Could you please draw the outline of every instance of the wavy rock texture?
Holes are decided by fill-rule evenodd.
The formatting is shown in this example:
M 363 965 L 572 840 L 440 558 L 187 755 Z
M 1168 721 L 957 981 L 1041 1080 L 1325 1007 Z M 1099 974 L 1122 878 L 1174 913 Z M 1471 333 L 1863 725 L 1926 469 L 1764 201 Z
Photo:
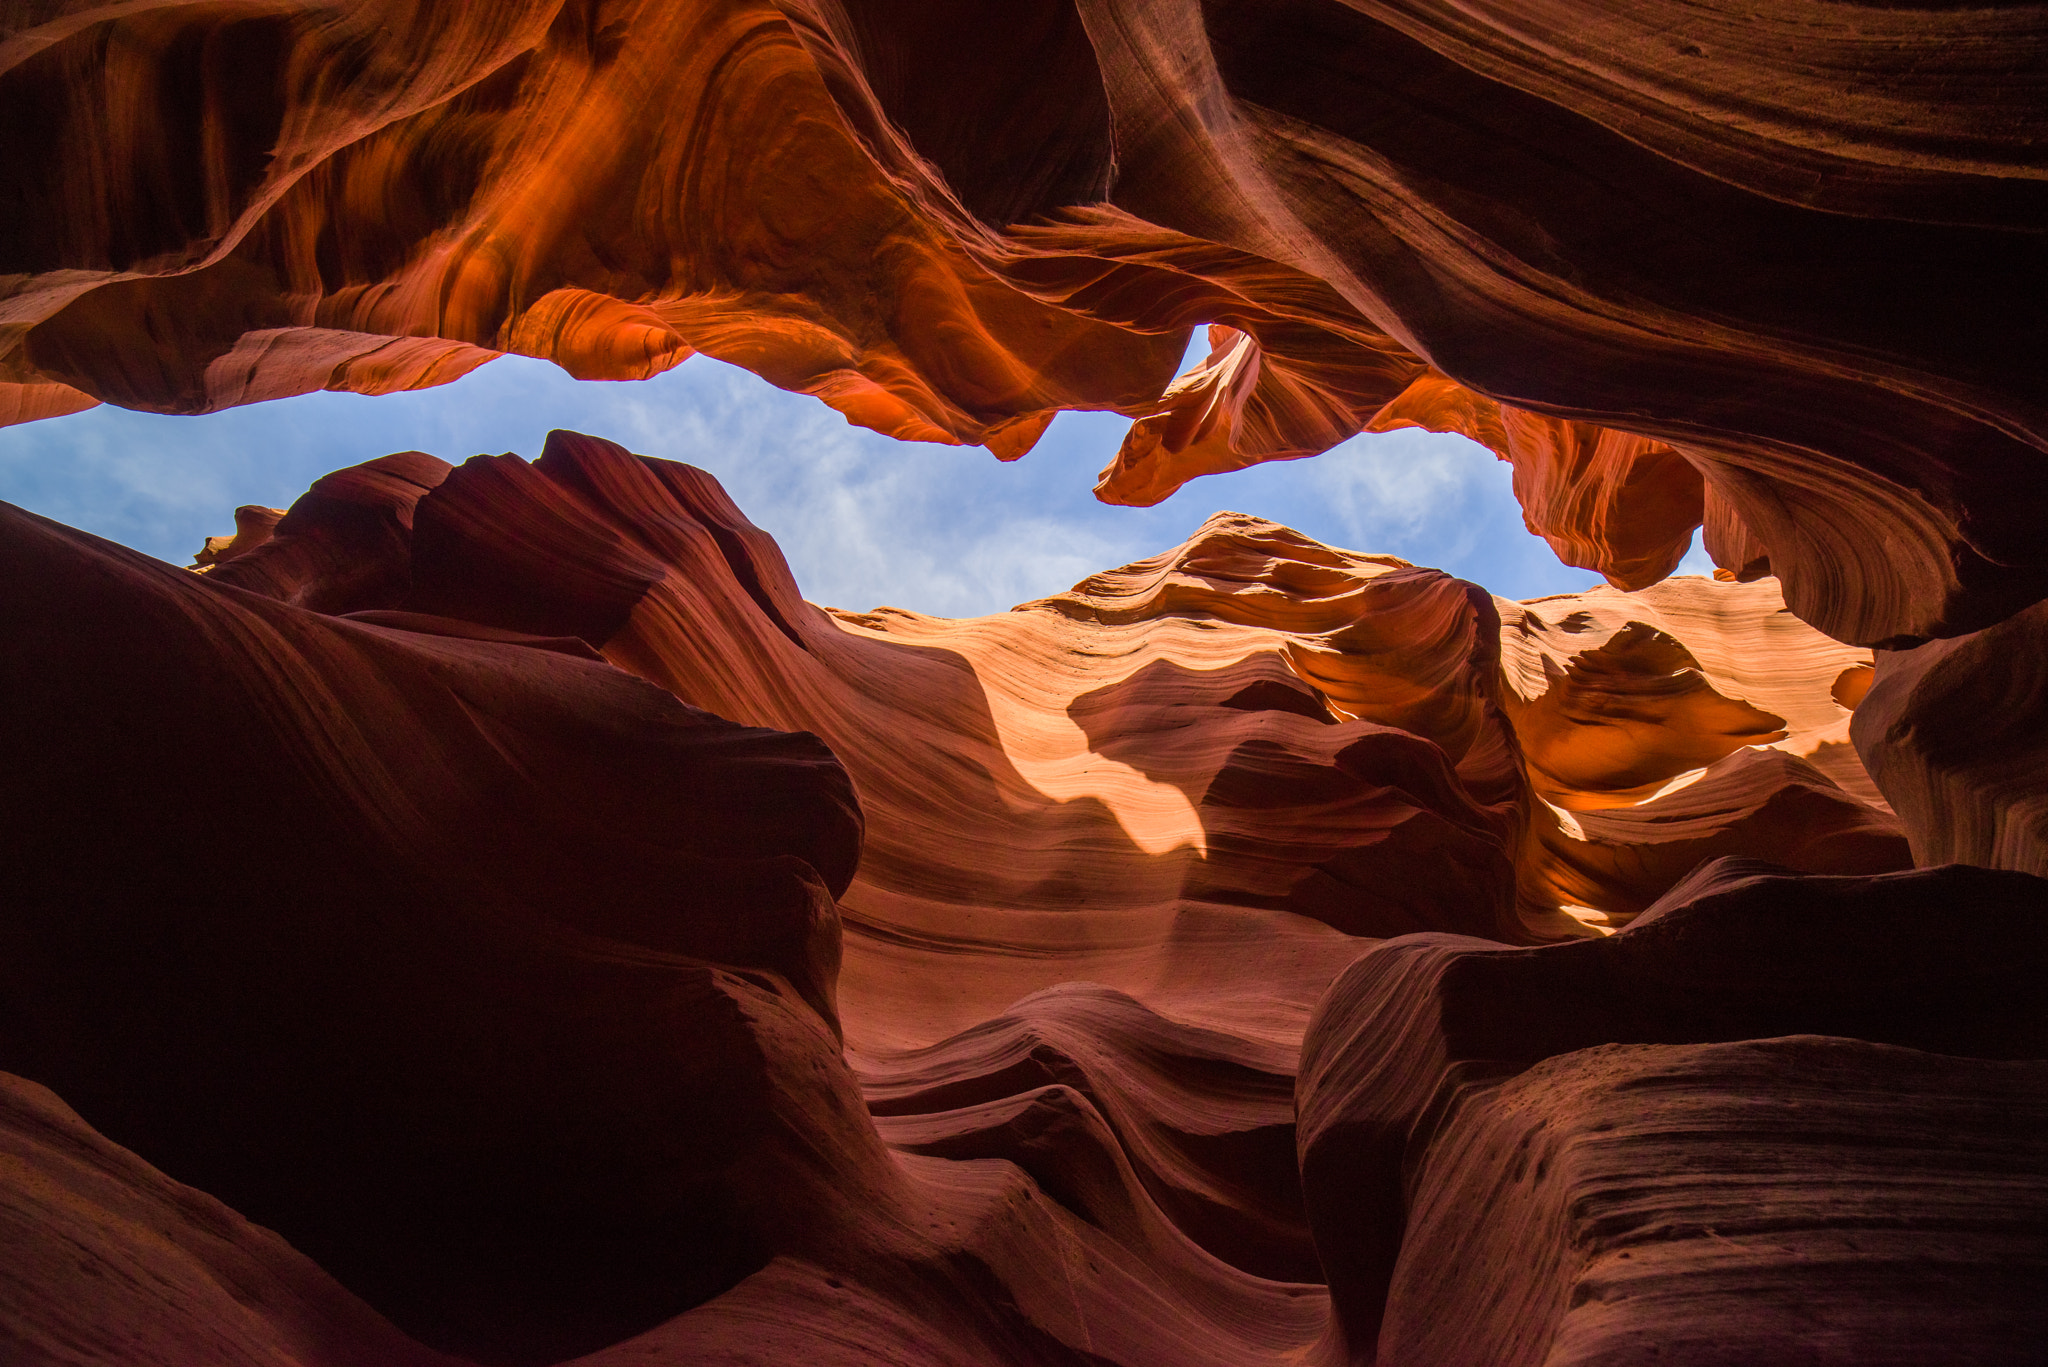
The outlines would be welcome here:
M 12 865 L 5 933 L 6 1067 L 57 1089 L 107 1136 L 272 1227 L 415 1335 L 463 1351 L 554 1357 L 611 1340 L 732 1284 L 768 1260 L 816 1144 L 879 1150 L 840 1058 L 832 999 L 840 938 L 834 901 L 858 859 L 860 820 L 844 771 L 813 737 L 750 729 L 709 716 L 595 659 L 588 647 L 414 618 L 403 629 L 325 615 L 199 578 L 10 510 L 3 544 L 8 582 L 5 763 Z
M 1905 652 L 1881 652 L 1858 710 L 1852 736 L 1870 774 L 1902 818 L 1918 863 L 1962 862 L 2048 875 L 2048 746 L 2042 722 L 2048 710 L 2048 611 L 2038 605 L 1985 631 Z
M 1899 825 L 1857 758 L 1848 737 L 1869 657 L 1808 630 L 1785 609 L 1773 580 L 1741 585 L 1686 578 L 1630 594 L 1604 589 L 1519 603 L 1502 602 L 1504 703 L 1513 721 L 1533 799 L 1519 867 L 1524 905 L 1565 907 L 1594 926 L 1615 927 L 1654 901 L 1703 859 L 1740 854 L 1818 875 L 1880 873 L 1912 862 Z
M 1058 408 L 1111 409 L 1141 418 L 1103 485 L 1106 497 L 1150 502 L 1193 475 L 1311 453 L 1431 401 L 1437 381 L 1471 392 L 1470 413 L 1494 411 L 1531 523 L 1567 556 L 1633 588 L 1666 573 L 1698 520 L 1730 573 L 1753 577 L 1767 559 L 1795 613 L 1843 641 L 1893 645 L 1985 628 L 2048 593 L 2042 389 L 2048 24 L 2039 5 L 1867 10 L 1794 0 L 1752 5 L 1047 0 L 1022 7 L 868 0 L 515 3 L 481 9 L 449 0 L 271 0 L 231 6 L 24 1 L 0 19 L 0 410 L 20 420 L 98 400 L 187 413 L 325 387 L 377 393 L 445 382 L 503 351 L 548 357 L 582 378 L 641 379 L 703 350 L 824 400 L 876 430 L 1022 455 Z M 1226 328 L 1205 371 L 1167 389 L 1189 327 Z
M 1074 977 L 1130 990 L 1186 1019 L 1247 1023 L 1286 1000 L 1293 1024 L 1350 951 L 1343 937 L 1440 928 L 1518 940 L 1622 923 L 1709 854 L 1768 856 L 1812 872 L 1875 872 L 1909 863 L 1904 843 L 1845 743 L 1848 714 L 1828 690 L 1869 654 L 1822 638 L 1785 612 L 1772 587 L 1679 581 L 1639 597 L 1608 593 L 1511 605 L 1437 572 L 1331 549 L 1261 520 L 1220 513 L 1183 546 L 997 617 L 957 622 L 898 612 L 824 613 L 803 601 L 778 551 L 702 472 L 558 432 L 536 463 L 481 457 L 454 471 L 419 456 L 393 456 L 320 480 L 264 543 L 211 569 L 212 580 L 401 626 L 415 614 L 547 638 L 577 638 L 692 704 L 750 724 L 816 733 L 848 767 L 867 821 L 860 869 L 839 903 L 852 933 L 841 988 L 873 1008 L 855 1013 L 855 1039 L 918 1046 L 990 1017 L 1036 987 Z M 1284 944 L 1299 976 L 1245 1001 L 1234 965 L 1249 943 Z M 1710 662 L 1707 674 L 1670 633 L 1684 635 Z M 1831 763 L 1851 792 L 1812 767 Z M 1775 741 L 1783 761 L 1749 748 Z
M 1307 1033 L 1297 1094 L 1303 1189 L 1342 1339 L 1356 1357 L 1406 1363 L 1634 1362 L 1653 1352 L 1684 1362 L 2020 1362 L 2037 1349 L 2048 1315 L 2028 1291 L 2048 1265 L 2038 1228 L 2048 1204 L 2048 1155 L 2031 1118 L 2048 1102 L 2048 1033 L 2028 986 L 2048 951 L 2048 885 L 2025 875 L 1959 867 L 1869 879 L 1788 877 L 1770 867 L 1728 860 L 1703 866 L 1620 936 L 1529 951 L 1442 935 L 1401 937 L 1366 954 L 1331 987 Z M 1971 908 L 1967 929 L 1942 916 L 1958 903 Z
M 390 455 L 321 479 L 286 512 L 246 507 L 187 573 L 13 511 L 0 544 L 7 579 L 4 748 L 11 886 L 0 975 L 0 1065 L 61 1093 L 98 1135 L 23 1082 L 30 1150 L 13 1198 L 41 1248 L 89 1234 L 90 1258 L 150 1279 L 100 1298 L 39 1253 L 9 1326 L 29 1363 L 74 1362 L 60 1307 L 88 1304 L 100 1338 L 172 1356 L 205 1333 L 252 1361 L 677 1362 L 1218 1363 L 1626 1358 L 1672 1296 L 1688 1297 L 1687 1340 L 1770 1349 L 1819 1341 L 1752 1308 L 1765 1292 L 1836 1316 L 1857 1353 L 1879 1340 L 1858 1288 L 1893 1290 L 1907 1260 L 1941 1258 L 1953 1314 L 1891 1322 L 1885 1342 L 1926 1360 L 2019 1361 L 2038 1207 L 2037 1067 L 1976 1070 L 1928 1055 L 2029 1058 L 2048 1051 L 2021 985 L 2040 973 L 2045 884 L 2017 872 L 1882 874 L 1909 862 L 1905 839 L 1840 738 L 1870 679 L 1869 656 L 1800 624 L 1770 584 L 1694 580 L 1516 604 L 1403 561 L 1334 550 L 1260 519 L 1219 513 L 1182 546 L 990 619 L 840 613 L 804 602 L 778 550 L 703 472 L 558 431 L 537 460 Z M 1668 1210 L 1744 1205 L 1728 1185 L 1686 1186 L 1586 1227 L 1565 1217 L 1692 1159 L 1784 1194 L 1775 1243 L 1733 1264 Z M 1822 1179 L 1848 1162 L 1897 1193 L 1884 1237 Z M 1783 1132 L 1805 1158 L 1760 1168 L 1740 1116 L 1800 1101 Z M 1658 1106 L 1640 1144 L 1605 1140 L 1614 1078 Z M 1532 1184 L 1502 1189 L 1498 1157 L 1538 1130 L 1559 1156 Z M 1453 1113 L 1431 1099 L 1459 1080 L 1541 1068 Z M 1944 1145 L 1887 1099 L 1905 1093 L 1962 1127 Z M 1890 1136 L 1869 1152 L 1826 1148 L 1859 1125 Z M 1725 853 L 1779 860 L 1771 873 L 1696 863 Z M 95 1153 L 93 1186 L 50 1153 Z M 222 1276 L 247 1292 L 214 1316 Z
M 115 404 L 193 413 L 327 387 L 372 394 L 446 383 L 506 351 L 550 359 L 580 378 L 645 379 L 703 350 L 892 434 L 1023 455 L 1060 408 L 1132 416 L 1099 496 L 1152 504 L 1190 480 L 1408 425 L 1466 434 L 1511 463 L 1527 526 L 1614 587 L 1517 605 L 1443 574 L 1220 513 L 1180 547 L 983 620 L 818 609 L 709 475 L 559 432 L 537 461 L 393 454 L 323 478 L 288 510 L 245 507 L 189 573 L 0 507 L 0 1069 L 0 1336 L 10 1362 L 972 1364 L 2034 1363 L 2044 1337 L 2048 904 L 2040 780 L 2048 34 L 2043 8 L 1372 0 L 942 0 L 247 0 L 235 4 L 18 0 L 0 12 L 0 423 Z M 1728 582 L 1667 579 L 1696 527 Z M 1208 324 L 1209 362 L 1174 378 L 1189 330 Z

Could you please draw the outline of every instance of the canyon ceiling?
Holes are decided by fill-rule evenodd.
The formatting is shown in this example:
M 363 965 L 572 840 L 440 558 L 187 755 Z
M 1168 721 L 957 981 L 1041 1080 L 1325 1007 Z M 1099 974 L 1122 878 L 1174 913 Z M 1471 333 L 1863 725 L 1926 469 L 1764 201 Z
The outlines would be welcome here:
M 1059 410 L 1132 417 L 1097 496 L 1149 506 L 1188 482 L 1408 425 L 1468 435 L 1510 463 L 1528 527 L 1607 586 L 1518 604 L 1440 572 L 1220 513 L 1177 547 L 986 619 L 809 604 L 776 547 L 704 472 L 573 432 L 534 433 L 538 458 L 367 453 L 283 510 L 245 506 L 186 570 L 0 504 L 0 1347 L 23 1364 L 1238 1364 L 2033 1363 L 2048 1329 L 2048 6 L 1641 0 L 1112 0 L 641 4 L 0 0 L 0 422 L 35 422 L 101 403 L 189 415 L 327 388 L 377 394 L 448 383 L 505 352 L 548 359 L 582 380 L 644 380 L 702 351 L 891 435 L 1023 458 Z M 1720 574 L 1668 579 L 1698 531 Z M 1175 374 L 1198 326 L 1208 361 Z

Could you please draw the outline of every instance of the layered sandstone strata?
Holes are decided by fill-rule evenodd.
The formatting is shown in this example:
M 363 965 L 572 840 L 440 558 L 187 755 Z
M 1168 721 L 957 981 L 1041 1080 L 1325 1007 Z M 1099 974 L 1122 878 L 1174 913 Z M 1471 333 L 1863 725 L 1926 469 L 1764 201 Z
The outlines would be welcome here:
M 538 460 L 391 455 L 323 478 L 286 513 L 249 508 L 189 573 L 17 512 L 7 514 L 4 682 L 11 890 L 1 994 L 10 1085 L 0 1216 L 24 1233 L 0 1338 L 25 1363 L 119 1351 L 133 1362 L 246 1361 L 1125 1363 L 1624 1360 L 1680 1306 L 1686 1351 L 2019 1363 L 2043 1329 L 2031 1296 L 2046 1187 L 2029 1117 L 2042 1106 L 2037 979 L 2048 886 L 2021 872 L 1909 872 L 1908 838 L 1843 741 L 1871 665 L 1786 613 L 1772 584 L 1690 580 L 1518 604 L 1403 561 L 1331 549 L 1262 520 L 1219 513 L 1182 546 L 989 619 L 841 613 L 804 602 L 779 552 L 703 472 L 557 432 Z M 1940 1305 L 1912 1280 L 1938 1263 Z M 1836 1326 L 1817 1338 L 1780 1305 Z
M 114 404 L 188 414 L 324 388 L 375 394 L 450 382 L 505 352 L 547 358 L 580 378 L 645 379 L 703 350 L 890 434 L 1023 455 L 1061 408 L 1131 416 L 1098 495 L 1152 504 L 1187 482 L 1407 425 L 1466 434 L 1511 463 L 1527 526 L 1611 588 L 1518 604 L 1434 571 L 1221 513 L 1179 547 L 999 616 L 962 622 L 806 604 L 778 552 L 704 473 L 558 433 L 537 461 L 393 454 L 323 478 L 288 511 L 246 507 L 189 574 L 6 508 L 0 522 L 0 1069 L 0 1356 L 26 1363 L 1122 1363 L 2033 1363 L 2044 1338 L 2043 825 L 2048 29 L 2041 7 L 1379 0 L 662 0 L 237 0 L 237 4 L 18 0 L 0 8 L 0 424 Z M 1668 578 L 1697 529 L 1726 582 Z M 1202 324 L 1209 360 L 1172 373 Z
M 1868 9 L 1824 4 L 1491 4 L 1069 0 L 1002 6 L 827 0 L 460 4 L 453 0 L 270 0 L 229 6 L 21 2 L 0 16 L 0 411 L 19 421 L 98 400 L 189 413 L 326 387 L 373 393 L 448 382 L 503 351 L 549 358 L 582 378 L 641 379 L 703 350 L 824 400 L 878 431 L 1023 453 L 1059 408 L 1111 409 L 1141 418 L 1104 479 L 1105 497 L 1147 502 L 1195 475 L 1319 452 L 1357 431 L 1408 421 L 1467 431 L 1513 461 L 1530 523 L 1568 557 L 1633 588 L 1669 573 L 1696 524 L 1731 573 L 1775 573 L 1794 612 L 1843 640 L 1890 645 L 1984 628 L 2048 593 L 2042 485 L 2048 34 L 2039 5 Z M 1190 327 L 1221 328 L 1210 365 L 1167 388 Z

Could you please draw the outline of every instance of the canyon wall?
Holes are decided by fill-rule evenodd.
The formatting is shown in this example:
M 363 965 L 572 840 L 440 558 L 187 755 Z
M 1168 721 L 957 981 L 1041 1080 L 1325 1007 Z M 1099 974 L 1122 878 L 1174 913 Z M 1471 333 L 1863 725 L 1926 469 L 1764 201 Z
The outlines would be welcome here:
M 1731 573 L 1773 572 L 1794 612 L 1844 641 L 1895 645 L 1982 629 L 2046 595 L 2042 312 L 2048 299 L 2048 22 L 2040 5 L 1871 9 L 1816 3 L 1725 5 L 1036 0 L 1026 7 L 882 0 L 527 0 L 482 9 L 450 0 L 271 0 L 235 5 L 18 0 L 0 26 L 0 415 L 20 422 L 100 401 L 192 413 L 325 387 L 373 394 L 448 382 L 503 351 L 549 358 L 581 378 L 642 379 L 703 350 L 894 435 L 1024 453 L 1057 409 L 1110 409 L 1139 419 L 1103 479 L 1104 498 L 1149 503 L 1192 476 L 1317 453 L 1358 432 L 1411 422 L 1466 432 L 1514 462 L 1529 522 L 1568 558 L 1633 589 L 1669 573 L 1697 524 Z M 1219 328 L 1210 364 L 1168 388 L 1190 327 Z
M 1918 807 L 1896 816 L 1846 740 L 1896 680 L 1787 612 L 1772 581 L 1686 580 L 1513 603 L 1437 571 L 1324 546 L 1272 522 L 1221 512 L 1178 547 L 988 619 L 841 612 L 804 602 L 779 551 L 702 471 L 556 431 L 537 460 L 389 455 L 320 479 L 289 511 L 248 508 L 183 571 L 17 511 L 6 514 L 5 786 L 12 881 L 0 991 L 9 1092 L 0 1216 L 22 1235 L 0 1329 L 13 1361 L 332 1363 L 1626 1361 L 1648 1340 L 1749 1361 L 1824 1342 L 1822 1361 L 2022 1361 L 2038 1340 L 2048 1153 L 2038 1143 L 2048 1037 L 2030 991 L 2048 953 L 2048 885 L 2022 871 L 1912 869 Z M 1781 1117 L 1759 1157 L 1755 1110 Z
M 558 431 L 534 459 L 392 454 L 325 476 L 288 510 L 244 507 L 187 571 L 0 504 L 0 1358 L 29 1365 L 1034 1364 L 2033 1364 L 2048 1336 L 2048 1041 L 2043 599 L 2048 599 L 2048 8 L 1598 0 L 924 0 L 5 0 L 0 5 L 0 425 L 113 405 L 193 414 L 326 388 L 374 395 L 449 383 L 509 352 L 591 379 L 644 380 L 703 351 L 891 435 L 1023 457 L 1061 409 L 1129 416 L 1097 497 L 1148 506 L 1193 480 L 1407 426 L 1465 434 L 1509 463 L 1528 528 L 1607 586 L 1518 604 L 1432 569 L 1220 512 L 1179 546 L 1000 615 L 964 621 L 808 604 L 777 548 L 704 472 Z M 1697 532 L 1718 576 L 1668 579 Z M 1175 375 L 1198 326 L 1210 355 Z

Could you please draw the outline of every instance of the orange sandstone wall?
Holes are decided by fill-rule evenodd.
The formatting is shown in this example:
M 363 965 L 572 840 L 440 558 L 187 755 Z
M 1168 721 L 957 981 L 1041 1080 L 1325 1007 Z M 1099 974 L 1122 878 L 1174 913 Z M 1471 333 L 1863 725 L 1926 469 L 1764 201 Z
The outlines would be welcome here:
M 194 413 L 327 387 L 373 394 L 450 382 L 504 352 L 548 358 L 580 378 L 643 379 L 704 351 L 891 434 L 1023 455 L 1062 408 L 1131 416 L 1098 496 L 1147 505 L 1189 481 L 1406 425 L 1467 434 L 1510 462 L 1529 528 L 1611 587 L 1518 604 L 1434 571 L 1221 513 L 1176 548 L 984 620 L 809 605 L 775 547 L 704 473 L 558 432 L 538 460 L 390 455 L 322 478 L 288 511 L 244 507 L 188 573 L 5 507 L 0 516 L 0 1359 L 27 1364 L 1030 1364 L 1035 1367 L 1792 1361 L 2033 1364 L 2047 1335 L 2048 1043 L 2035 1002 L 2048 953 L 2039 738 L 2047 587 L 2048 19 L 2041 8 L 1333 0 L 513 0 L 15 0 L 0 6 L 0 423 L 117 405 Z M 1723 575 L 1668 581 L 1696 526 Z M 1202 324 L 1208 362 L 1172 373 Z
M 1469 431 L 1513 461 L 1530 522 L 1568 558 L 1633 588 L 1667 573 L 1699 519 L 1732 573 L 1775 573 L 1794 612 L 1841 640 L 1897 644 L 1986 627 L 2044 594 L 2042 361 L 2048 29 L 2037 6 L 1849 11 L 1826 5 L 1421 5 L 1084 0 L 1001 7 L 838 0 L 472 5 L 395 0 L 107 6 L 21 2 L 0 23 L 0 413 L 21 421 L 97 400 L 188 413 L 328 386 L 372 393 L 446 382 L 501 351 L 543 356 L 586 378 L 644 378 L 701 350 L 823 399 L 878 431 L 1022 454 L 1058 408 L 1110 409 L 1140 418 L 1104 480 L 1106 498 L 1150 502 L 1193 475 L 1315 453 L 1362 429 L 1405 420 Z M 1166 392 L 1187 328 L 1228 328 L 1205 374 Z
M 1519 605 L 1398 559 L 1335 550 L 1256 518 L 1219 513 L 1182 546 L 994 617 L 953 622 L 891 609 L 855 615 L 805 603 L 779 551 L 703 472 L 558 431 L 537 461 L 482 456 L 453 469 L 422 456 L 393 456 L 325 478 L 267 536 L 209 569 L 208 580 L 417 630 L 446 620 L 596 645 L 608 660 L 721 717 L 821 737 L 851 775 L 865 820 L 859 871 L 839 903 L 851 929 L 842 993 L 875 995 L 874 1039 L 921 1044 L 992 1014 L 1034 988 L 1073 978 L 1116 985 L 1192 1019 L 1246 1010 L 1234 959 L 1253 943 L 1296 939 L 1305 966 L 1333 943 L 1313 922 L 1357 937 L 1440 929 L 1518 941 L 1620 926 L 1705 857 L 1749 853 L 1813 872 L 1878 872 L 1910 863 L 1899 827 L 1852 753 L 1836 682 L 1872 657 L 1822 636 L 1785 612 L 1773 585 L 1682 579 L 1634 596 L 1610 590 Z M 356 529 L 371 505 L 393 520 L 378 539 Z
M 246 507 L 189 572 L 5 510 L 0 792 L 11 881 L 0 933 L 0 1224 L 9 1234 L 0 1349 L 38 1367 L 91 1351 L 133 1362 L 440 1363 L 1200 1364 L 1626 1360 L 1649 1335 L 1769 1361 L 1819 1312 L 1851 1356 L 2019 1363 L 2040 1339 L 2041 1051 L 2029 990 L 2043 969 L 2048 884 L 2014 870 L 1913 869 L 1906 836 L 1844 737 L 1897 677 L 1787 613 L 1773 585 L 1695 579 L 1512 604 L 1436 571 L 1323 546 L 1263 520 L 1219 513 L 1181 546 L 988 619 L 840 613 L 804 602 L 778 550 L 703 472 L 558 431 L 537 461 L 393 454 L 322 478 L 287 511 Z M 1839 1191 L 1843 1171 L 1884 1187 L 1882 1210 Z

